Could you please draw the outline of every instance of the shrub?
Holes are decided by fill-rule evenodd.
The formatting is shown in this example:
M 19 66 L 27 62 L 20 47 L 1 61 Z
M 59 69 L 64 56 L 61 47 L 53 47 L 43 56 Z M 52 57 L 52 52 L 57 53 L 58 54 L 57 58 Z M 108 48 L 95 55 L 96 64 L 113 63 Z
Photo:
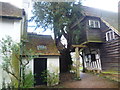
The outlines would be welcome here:
M 46 71 L 43 71 L 41 76 L 44 78 L 43 82 L 47 82 L 48 87 L 49 86 L 53 86 L 57 84 L 58 84 L 59 80 L 59 76 L 58 73 L 54 72 L 50 72 L 49 70 L 44 70 Z

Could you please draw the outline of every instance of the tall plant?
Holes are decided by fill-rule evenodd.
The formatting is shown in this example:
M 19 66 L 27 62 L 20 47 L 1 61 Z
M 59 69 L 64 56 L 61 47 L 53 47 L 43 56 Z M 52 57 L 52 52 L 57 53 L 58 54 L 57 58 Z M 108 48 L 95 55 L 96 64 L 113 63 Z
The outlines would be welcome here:
M 51 72 L 48 70 L 44 70 L 46 71 L 43 71 L 41 76 L 43 77 L 43 82 L 47 82 L 48 87 L 49 86 L 53 86 L 57 84 L 58 84 L 59 80 L 59 76 L 57 72 Z
M 25 70 L 30 61 L 33 57 L 32 54 L 33 52 L 30 50 L 26 50 L 24 47 L 24 46 L 23 42 L 19 43 L 15 43 L 10 36 L 5 37 L 7 38 L 2 38 L 2 40 L 0 42 L 1 49 L 2 59 L 3 60 L 2 65 L 3 70 L 6 71 L 9 76 L 12 76 L 12 81 L 14 76 L 14 78 L 17 82 L 18 83 L 17 86 L 14 87 L 21 88 L 19 87 L 24 87 L 25 85 L 26 78 L 24 77 L 26 77 L 25 72 Z

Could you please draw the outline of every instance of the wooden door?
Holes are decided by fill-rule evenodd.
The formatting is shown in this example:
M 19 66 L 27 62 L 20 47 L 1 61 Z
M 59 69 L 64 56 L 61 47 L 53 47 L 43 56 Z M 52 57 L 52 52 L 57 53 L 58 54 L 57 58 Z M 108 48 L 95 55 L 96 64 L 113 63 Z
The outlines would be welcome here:
M 43 71 L 47 70 L 47 58 L 35 58 L 34 61 L 34 79 L 35 81 L 34 86 L 39 85 L 43 85 L 47 83 L 43 82 L 43 77 L 41 76 Z

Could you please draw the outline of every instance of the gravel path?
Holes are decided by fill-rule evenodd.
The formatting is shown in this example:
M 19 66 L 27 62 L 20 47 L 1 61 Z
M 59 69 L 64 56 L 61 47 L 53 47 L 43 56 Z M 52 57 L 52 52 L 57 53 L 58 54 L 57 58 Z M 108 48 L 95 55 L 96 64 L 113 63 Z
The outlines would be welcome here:
M 68 81 L 61 83 L 60 87 L 61 86 L 63 86 L 65 88 L 118 88 L 118 83 L 113 81 L 108 80 L 104 78 L 100 77 L 96 75 L 85 73 L 81 73 L 80 77 L 81 75 L 81 80 L 79 81 L 71 80 L 73 81 Z

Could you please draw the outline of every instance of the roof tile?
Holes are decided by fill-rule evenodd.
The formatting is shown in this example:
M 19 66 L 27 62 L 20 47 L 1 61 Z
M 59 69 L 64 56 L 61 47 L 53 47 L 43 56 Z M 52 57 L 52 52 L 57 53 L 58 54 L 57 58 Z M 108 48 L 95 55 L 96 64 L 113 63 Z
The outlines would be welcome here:
M 22 12 L 23 10 L 18 8 L 14 6 L 9 3 L 4 2 L 0 2 L 0 16 L 5 17 L 10 17 L 21 18 L 22 16 Z
M 27 49 L 31 49 L 35 54 L 36 55 L 60 55 L 54 41 L 50 35 L 41 35 L 33 33 L 28 33 L 28 43 L 26 43 L 26 47 Z M 38 47 L 41 46 L 40 48 L 42 49 L 37 49 L 37 45 Z M 44 46 L 47 48 L 42 47 Z

